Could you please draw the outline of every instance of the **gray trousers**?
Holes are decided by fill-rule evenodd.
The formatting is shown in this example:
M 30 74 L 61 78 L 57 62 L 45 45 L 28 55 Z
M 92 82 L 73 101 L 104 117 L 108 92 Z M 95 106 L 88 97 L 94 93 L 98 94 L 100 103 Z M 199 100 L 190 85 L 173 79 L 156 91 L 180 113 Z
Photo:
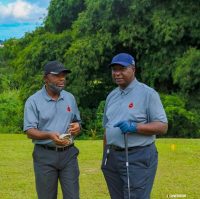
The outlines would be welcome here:
M 77 157 L 79 153 L 79 151 L 76 147 L 72 147 L 67 150 L 60 152 L 55 151 L 46 149 L 41 147 L 42 146 L 35 145 L 33 153 L 33 159 L 35 176 L 37 195 L 38 193 L 38 199 L 57 199 L 58 179 L 60 182 L 63 195 L 63 199 L 79 199 L 79 170 Z
M 150 195 L 154 180 L 157 168 L 157 164 L 158 160 L 157 150 L 154 144 L 143 148 L 139 148 L 133 149 L 129 151 L 129 171 L 130 187 L 131 199 L 150 199 Z M 127 173 L 125 151 L 116 151 L 112 149 L 108 155 L 105 153 L 106 149 L 105 148 L 102 164 L 102 170 L 107 184 L 111 199 L 128 199 Z M 106 160 L 107 157 L 107 162 Z

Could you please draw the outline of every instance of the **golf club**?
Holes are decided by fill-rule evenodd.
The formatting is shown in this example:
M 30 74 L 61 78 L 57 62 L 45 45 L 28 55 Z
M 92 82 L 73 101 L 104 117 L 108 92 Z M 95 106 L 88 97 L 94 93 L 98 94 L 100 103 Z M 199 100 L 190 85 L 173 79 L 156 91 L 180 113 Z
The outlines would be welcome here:
M 128 193 L 128 198 L 130 199 L 130 188 L 129 173 L 129 167 L 128 152 L 128 137 L 126 136 L 128 136 L 126 132 L 124 135 L 125 150 L 126 160 L 126 165 L 127 175 L 127 179 Z

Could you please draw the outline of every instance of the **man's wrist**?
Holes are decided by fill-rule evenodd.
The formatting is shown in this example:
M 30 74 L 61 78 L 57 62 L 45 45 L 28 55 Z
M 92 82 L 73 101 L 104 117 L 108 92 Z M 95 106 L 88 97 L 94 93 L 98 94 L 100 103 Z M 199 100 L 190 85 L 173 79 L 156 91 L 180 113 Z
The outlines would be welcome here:
M 134 121 L 130 121 L 131 132 L 134 133 L 138 132 L 137 131 L 137 125 Z

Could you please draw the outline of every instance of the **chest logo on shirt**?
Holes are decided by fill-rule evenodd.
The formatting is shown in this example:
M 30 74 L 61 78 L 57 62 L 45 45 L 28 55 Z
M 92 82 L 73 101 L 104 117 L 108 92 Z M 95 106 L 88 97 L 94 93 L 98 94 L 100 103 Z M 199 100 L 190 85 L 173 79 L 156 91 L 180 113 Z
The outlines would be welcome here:
M 133 102 L 130 102 L 128 106 L 130 110 L 131 109 L 135 107 L 134 106 Z
M 71 109 L 69 105 L 68 105 L 66 109 L 68 111 L 66 112 L 71 112 Z

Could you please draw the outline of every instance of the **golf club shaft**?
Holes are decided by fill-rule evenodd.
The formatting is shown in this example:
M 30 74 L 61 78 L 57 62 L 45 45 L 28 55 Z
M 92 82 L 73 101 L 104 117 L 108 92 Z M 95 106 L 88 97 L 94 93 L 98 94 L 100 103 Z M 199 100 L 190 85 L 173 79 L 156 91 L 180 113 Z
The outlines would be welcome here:
M 129 167 L 128 152 L 128 136 L 126 132 L 124 135 L 125 148 L 126 162 L 127 175 L 127 179 L 128 193 L 128 198 L 130 199 L 130 188 L 129 173 Z

